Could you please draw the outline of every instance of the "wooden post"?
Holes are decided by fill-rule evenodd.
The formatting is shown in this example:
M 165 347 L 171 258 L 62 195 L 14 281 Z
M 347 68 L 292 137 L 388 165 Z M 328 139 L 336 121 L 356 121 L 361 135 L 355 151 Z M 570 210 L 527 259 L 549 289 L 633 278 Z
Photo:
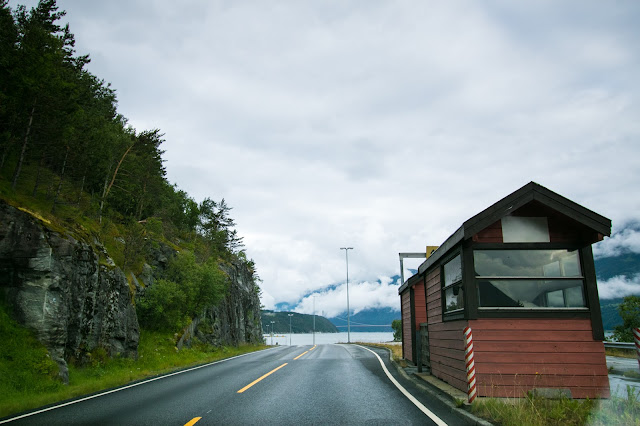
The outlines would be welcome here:
M 416 331 L 416 343 L 415 341 L 416 347 L 416 363 L 418 370 L 419 373 L 422 373 L 422 345 L 421 330 L 418 328 Z
M 470 327 L 465 327 L 464 332 L 463 330 L 465 345 L 465 362 L 467 375 L 468 391 L 468 402 L 471 403 L 474 401 L 477 395 L 476 385 L 475 368 L 474 358 L 473 343 L 472 333 Z

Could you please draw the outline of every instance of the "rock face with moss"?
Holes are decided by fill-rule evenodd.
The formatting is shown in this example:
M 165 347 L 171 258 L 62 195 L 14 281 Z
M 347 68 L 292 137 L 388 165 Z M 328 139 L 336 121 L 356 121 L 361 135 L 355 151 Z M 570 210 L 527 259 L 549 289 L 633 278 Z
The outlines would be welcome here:
M 128 281 L 120 269 L 114 266 L 113 262 L 103 254 L 103 262 L 91 245 L 50 229 L 32 215 L 0 202 L 0 291 L 12 307 L 14 317 L 23 325 L 33 330 L 40 341 L 46 345 L 53 359 L 58 363 L 63 381 L 68 379 L 67 360 L 74 359 L 80 362 L 90 359 L 92 351 L 106 351 L 108 355 L 136 356 L 139 337 L 139 327 Z
M 257 344 L 263 342 L 258 289 L 253 276 L 253 272 L 244 262 L 235 262 L 221 268 L 227 273 L 230 279 L 230 286 L 224 299 L 217 306 L 207 309 L 204 319 L 212 328 L 211 332 L 201 331 L 201 335 L 209 341 L 213 340 L 223 344 L 230 344 L 237 345 L 242 343 Z
M 228 287 L 223 299 L 214 306 L 205 307 L 203 314 L 193 319 L 192 323 L 184 330 L 177 344 L 178 348 L 191 344 L 194 338 L 215 346 L 228 345 L 236 346 L 242 344 L 263 344 L 261 315 L 260 311 L 259 288 L 255 280 L 254 272 L 246 262 L 238 259 L 230 263 L 222 264 L 221 268 L 229 278 Z

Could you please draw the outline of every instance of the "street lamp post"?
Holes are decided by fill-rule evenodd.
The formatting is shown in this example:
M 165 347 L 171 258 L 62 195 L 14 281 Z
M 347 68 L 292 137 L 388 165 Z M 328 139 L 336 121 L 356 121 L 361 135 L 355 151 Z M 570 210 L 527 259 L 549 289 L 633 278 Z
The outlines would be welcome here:
M 269 328 L 270 324 L 265 324 L 266 334 L 269 335 Z M 265 342 L 266 344 L 266 340 L 265 338 Z
M 315 300 L 316 296 L 315 295 L 311 296 L 313 297 L 313 344 L 315 347 Z
M 349 295 L 349 286 L 348 265 L 348 250 L 352 250 L 354 248 L 350 247 L 342 247 L 341 250 L 345 250 L 346 260 L 346 275 L 347 297 L 347 310 L 348 332 L 348 343 L 350 343 L 350 316 Z
M 291 321 L 291 317 L 294 315 L 290 313 L 291 314 L 288 314 L 290 321 L 290 347 L 291 345 L 291 338 L 292 332 Z
M 270 321 L 271 325 L 271 344 L 273 347 L 273 339 L 274 327 L 275 321 Z

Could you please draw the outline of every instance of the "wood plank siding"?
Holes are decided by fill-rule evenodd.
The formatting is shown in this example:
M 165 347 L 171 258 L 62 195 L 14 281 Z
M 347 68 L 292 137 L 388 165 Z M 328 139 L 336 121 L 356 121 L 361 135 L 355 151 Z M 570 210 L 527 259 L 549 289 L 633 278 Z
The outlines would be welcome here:
M 468 321 L 473 333 L 476 370 L 479 396 L 500 397 L 520 397 L 533 388 L 547 388 L 570 389 L 574 398 L 608 398 L 610 394 L 608 376 L 603 343 L 592 339 L 591 324 L 590 319 L 479 319 Z
M 427 274 L 427 320 L 428 326 L 431 369 L 431 374 L 459 389 L 466 391 L 466 373 L 464 359 L 464 353 L 463 330 L 468 322 L 463 320 L 459 321 L 447 322 L 442 322 L 442 311 L 440 269 L 436 268 Z
M 415 324 L 414 330 L 420 330 L 420 324 L 427 322 L 427 313 L 425 307 L 426 306 L 425 289 L 423 280 L 419 280 L 413 287 L 414 291 L 414 300 L 415 320 Z
M 417 330 L 420 330 L 420 324 L 427 322 L 424 282 L 419 276 L 415 275 L 408 280 L 408 286 L 401 294 L 402 323 L 403 331 L 403 358 L 412 362 L 416 363 L 415 355 L 416 349 L 413 344 Z
M 411 311 L 410 290 L 407 288 L 401 295 L 402 330 L 403 332 L 402 340 L 403 354 L 403 358 L 413 361 L 412 337 L 411 316 Z

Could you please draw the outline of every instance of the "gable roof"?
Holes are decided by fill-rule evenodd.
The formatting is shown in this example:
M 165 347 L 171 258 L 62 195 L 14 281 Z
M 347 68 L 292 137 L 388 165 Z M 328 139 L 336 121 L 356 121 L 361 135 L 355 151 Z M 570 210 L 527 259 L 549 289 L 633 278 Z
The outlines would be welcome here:
M 447 252 L 461 241 L 472 238 L 476 234 L 507 215 L 532 201 L 536 201 L 603 235 L 607 236 L 611 235 L 611 220 L 592 211 L 540 185 L 534 182 L 530 182 L 469 219 L 440 246 L 418 269 L 418 273 L 422 274 L 441 258 Z

